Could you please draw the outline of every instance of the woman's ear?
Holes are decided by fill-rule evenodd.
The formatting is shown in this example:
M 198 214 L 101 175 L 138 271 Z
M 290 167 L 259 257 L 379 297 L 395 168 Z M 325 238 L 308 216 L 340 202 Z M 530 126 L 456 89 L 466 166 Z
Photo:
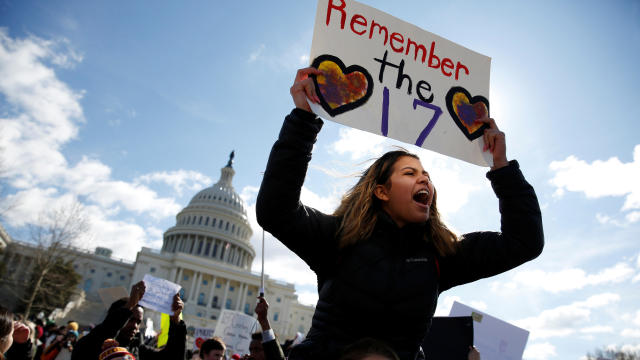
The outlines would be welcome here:
M 374 194 L 379 200 L 384 201 L 388 201 L 389 199 L 388 192 L 387 188 L 383 185 L 376 185 L 376 187 L 374 189 Z

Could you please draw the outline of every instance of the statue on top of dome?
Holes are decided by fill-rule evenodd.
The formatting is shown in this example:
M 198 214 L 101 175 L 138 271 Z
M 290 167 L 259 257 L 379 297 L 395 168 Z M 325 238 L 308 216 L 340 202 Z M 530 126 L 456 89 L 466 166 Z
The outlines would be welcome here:
M 232 167 L 233 161 L 235 155 L 235 151 L 234 150 L 230 153 L 229 158 L 229 160 L 226 166 L 227 167 Z

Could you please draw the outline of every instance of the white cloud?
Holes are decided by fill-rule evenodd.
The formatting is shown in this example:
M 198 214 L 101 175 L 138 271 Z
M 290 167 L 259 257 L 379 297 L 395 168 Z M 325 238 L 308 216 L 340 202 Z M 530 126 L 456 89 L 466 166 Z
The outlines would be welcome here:
M 610 326 L 590 326 L 592 327 L 588 327 L 580 329 L 580 332 L 584 334 L 594 334 L 609 333 L 613 333 L 614 331 L 612 327 Z
M 545 360 L 549 358 L 557 355 L 555 346 L 549 343 L 545 342 L 545 343 L 528 344 L 523 355 L 523 359 L 541 360 Z
M 640 338 L 640 329 L 635 329 L 627 328 L 622 330 L 620 335 L 623 337 Z
M 340 196 L 336 194 L 330 194 L 325 197 L 319 195 L 313 192 L 307 188 L 303 186 L 301 191 L 300 198 L 301 202 L 307 206 L 312 207 L 325 213 L 330 214 L 336 209 L 340 202 Z
M 512 276 L 512 280 L 507 282 L 492 282 L 491 287 L 493 291 L 508 290 L 512 290 L 522 287 L 542 290 L 555 293 L 580 289 L 589 286 L 618 283 L 629 280 L 634 274 L 634 270 L 627 262 L 621 262 L 611 267 L 606 268 L 595 274 L 587 274 L 584 270 L 577 268 L 564 269 L 559 271 L 551 272 L 546 272 L 542 270 L 532 270 L 515 272 Z
M 250 54 L 248 59 L 247 62 L 251 63 L 256 61 L 261 55 L 264 51 L 266 47 L 265 44 L 260 44 L 259 47 Z
M 86 208 L 91 226 L 90 235 L 90 241 L 85 242 L 82 246 L 89 249 L 99 246 L 105 246 L 113 250 L 113 256 L 131 261 L 135 260 L 136 255 L 142 246 L 150 246 L 149 241 L 152 240 L 158 241 L 155 237 L 155 233 L 152 229 L 151 235 L 140 226 L 134 223 L 129 223 L 124 221 L 110 220 L 104 213 L 103 209 L 96 206 L 89 206 L 84 208 Z
M 243 201 L 248 204 L 250 202 L 255 202 L 255 199 L 259 191 L 259 187 L 253 186 L 245 186 L 241 191 L 240 196 Z
M 160 197 L 156 192 L 138 182 L 128 182 L 111 178 L 111 168 L 98 160 L 84 156 L 75 164 L 70 164 L 61 151 L 64 146 L 76 138 L 85 119 L 80 101 L 83 93 L 70 88 L 56 76 L 53 66 L 71 68 L 83 57 L 74 51 L 67 40 L 45 40 L 32 36 L 22 39 L 13 39 L 9 37 L 6 29 L 0 29 L 0 91 L 7 109 L 0 119 L 0 146 L 3 150 L 3 179 L 12 189 L 5 201 L 14 205 L 4 216 L 9 225 L 17 227 L 38 223 L 38 216 L 46 209 L 57 208 L 64 203 L 81 201 L 90 218 L 93 236 L 86 240 L 84 246 L 106 244 L 124 257 L 131 257 L 145 242 L 150 240 L 150 234 L 138 225 L 109 219 L 125 210 L 157 219 L 174 215 L 181 208 L 173 199 Z M 192 173 L 169 173 L 163 178 L 160 173 L 140 177 L 149 180 L 164 180 L 179 189 L 184 183 L 205 181 Z M 157 231 L 150 227 L 153 239 L 157 244 Z M 128 116 L 135 116 L 135 112 L 130 112 Z
M 438 302 L 434 316 L 448 316 L 451 310 L 453 303 L 456 301 L 460 303 L 464 303 L 459 296 L 452 296 L 448 295 L 443 299 L 439 299 Z
M 176 171 L 164 171 L 151 173 L 140 176 L 133 180 L 136 183 L 150 183 L 157 182 L 164 183 L 172 187 L 179 196 L 182 196 L 184 190 L 193 191 L 201 190 L 202 188 L 206 187 L 212 183 L 212 179 L 209 177 L 197 171 L 178 170 Z
M 634 344 L 636 345 L 629 344 L 625 344 L 620 347 L 621 351 L 626 352 L 636 353 L 640 353 L 640 344 Z
M 486 303 L 482 301 L 478 301 L 474 300 L 469 302 L 469 306 L 473 308 L 478 310 L 485 311 L 489 308 L 488 307 Z
M 635 312 L 635 317 L 632 318 L 632 322 L 637 326 L 640 327 L 640 310 L 639 310 Z
M 265 233 L 265 273 L 271 278 L 292 283 L 298 288 L 307 285 L 317 285 L 317 280 L 315 274 L 298 256 L 287 248 L 278 240 L 268 233 Z M 262 229 L 257 222 L 255 208 L 255 197 L 257 196 L 258 188 L 249 186 L 242 189 L 241 193 L 243 198 L 247 204 L 247 209 L 248 219 L 251 227 L 255 232 L 249 241 L 256 252 L 256 256 L 252 264 L 252 271 L 260 273 L 261 269 L 262 245 Z M 307 200 L 312 199 L 308 206 L 326 206 L 327 200 L 303 188 L 303 192 L 302 197 L 306 193 Z M 313 202 L 315 198 L 318 202 Z
M 616 156 L 605 161 L 599 160 L 589 163 L 574 156 L 570 156 L 562 161 L 552 161 L 549 167 L 555 174 L 550 183 L 556 187 L 556 196 L 561 196 L 567 191 L 584 193 L 589 198 L 599 198 L 609 196 L 620 197 L 625 196 L 625 201 L 622 207 L 622 211 L 640 209 L 640 189 L 637 185 L 640 181 L 640 145 L 636 145 L 633 152 L 633 161 L 628 163 L 621 162 Z M 625 219 L 628 223 L 640 221 L 640 215 L 636 212 L 628 213 Z M 617 224 L 601 214 L 598 220 Z
M 299 302 L 306 305 L 311 305 L 315 306 L 317 303 L 318 298 L 318 294 L 317 291 L 300 291 L 302 292 L 297 292 Z
M 269 48 L 264 44 L 260 44 L 256 49 L 251 52 L 247 58 L 247 64 L 259 63 L 277 71 L 286 71 L 289 73 L 292 71 L 309 65 L 309 59 L 307 55 L 309 46 L 308 39 L 312 38 L 312 28 L 296 32 L 297 38 L 292 38 L 288 40 L 284 46 L 279 46 L 277 42 L 270 43 Z
M 629 223 L 634 223 L 640 221 L 640 211 L 632 211 L 634 212 L 627 213 L 625 216 L 625 220 Z
M 340 155 L 350 154 L 352 160 L 363 160 L 367 158 L 376 158 L 382 155 L 384 151 L 385 138 L 374 134 L 353 128 L 340 128 L 339 131 L 338 140 L 332 143 L 329 148 L 329 151 Z
M 620 295 L 611 293 L 605 293 L 594 295 L 583 301 L 578 301 L 573 303 L 542 311 L 539 316 L 522 319 L 513 322 L 518 326 L 530 331 L 530 340 L 549 338 L 552 337 L 562 337 L 572 335 L 582 326 L 588 323 L 593 309 L 600 308 L 620 300 Z
M 627 226 L 627 222 L 622 221 L 608 215 L 600 213 L 598 213 L 594 216 L 596 216 L 596 220 L 601 224 L 606 225 L 611 225 L 621 227 Z
M 451 295 L 444 297 L 444 299 L 439 299 L 434 316 L 448 316 L 451 310 L 453 303 L 457 301 L 458 302 L 469 306 L 477 310 L 486 311 L 488 307 L 486 303 L 482 301 L 472 300 L 468 301 L 464 301 L 458 296 L 454 296 Z

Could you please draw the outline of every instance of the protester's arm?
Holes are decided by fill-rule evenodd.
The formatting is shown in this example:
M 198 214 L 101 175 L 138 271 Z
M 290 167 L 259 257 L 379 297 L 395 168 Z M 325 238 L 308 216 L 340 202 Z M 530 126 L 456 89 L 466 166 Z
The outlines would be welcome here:
M 30 338 L 29 339 L 30 332 L 29 328 L 24 324 L 19 321 L 14 322 L 13 343 L 9 350 L 5 354 L 5 358 L 8 360 L 30 360 L 31 356 L 32 344 Z
M 144 294 L 145 290 L 144 282 L 140 281 L 133 286 L 128 301 L 124 306 L 109 313 L 103 322 L 92 329 L 90 333 L 84 336 L 77 341 L 72 352 L 72 360 L 80 360 L 97 358 L 100 353 L 102 344 L 107 338 L 115 338 L 117 333 L 132 315 L 132 311 Z
M 180 315 L 184 307 L 184 302 L 180 299 L 179 294 L 175 294 L 172 307 L 175 313 L 171 316 L 167 345 L 161 349 L 157 349 L 143 344 L 139 347 L 140 353 L 140 357 L 143 359 L 155 360 L 166 359 L 184 359 L 186 347 L 186 337 L 187 331 L 185 322 L 180 319 Z
M 487 176 L 499 201 L 499 209 L 501 216 L 501 232 L 476 232 L 463 235 L 455 255 L 445 257 L 440 260 L 441 273 L 440 290 L 443 291 L 451 287 L 502 273 L 536 257 L 542 252 L 544 241 L 541 212 L 534 189 L 524 178 L 517 161 L 507 161 L 504 133 L 500 132 L 492 119 L 485 118 L 483 121 L 490 124 L 490 129 L 485 131 L 485 148 L 493 154 L 494 166 Z
M 271 151 L 257 200 L 256 213 L 261 226 L 299 256 L 316 272 L 333 255 L 332 251 L 337 247 L 334 240 L 337 227 L 337 219 L 312 208 L 303 205 L 300 201 L 300 196 L 316 137 L 323 124 L 322 120 L 311 112 L 306 101 L 307 95 L 312 99 L 314 94 L 307 93 L 314 85 L 307 76 L 315 71 L 308 68 L 299 71 L 291 91 L 296 107 L 285 119 L 278 138 Z
M 284 353 L 280 345 L 277 340 L 268 320 L 268 303 L 264 297 L 260 296 L 258 299 L 258 304 L 256 305 L 255 312 L 257 315 L 259 323 L 262 329 L 263 343 L 263 349 L 266 360 L 284 360 Z

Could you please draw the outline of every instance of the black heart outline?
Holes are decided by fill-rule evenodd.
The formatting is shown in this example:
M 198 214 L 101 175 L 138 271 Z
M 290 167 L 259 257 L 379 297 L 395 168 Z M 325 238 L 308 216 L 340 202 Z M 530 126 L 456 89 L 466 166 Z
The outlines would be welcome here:
M 357 65 L 353 65 L 346 67 L 342 61 L 337 57 L 332 55 L 324 54 L 315 58 L 311 66 L 317 69 L 323 61 L 331 61 L 338 65 L 344 75 L 357 71 L 363 73 L 367 80 L 367 90 L 364 96 L 353 102 L 342 105 L 332 109 L 323 97 L 315 75 L 311 76 L 313 80 L 317 94 L 320 100 L 320 104 L 327 113 L 333 117 L 340 114 L 354 109 L 366 103 L 372 94 L 373 90 L 373 79 L 369 73 L 364 67 Z
M 470 142 L 482 136 L 484 132 L 484 129 L 489 129 L 489 125 L 485 123 L 482 126 L 472 133 L 469 133 L 467 129 L 462 122 L 462 121 L 457 115 L 453 107 L 453 98 L 456 93 L 460 92 L 464 94 L 469 100 L 471 104 L 475 103 L 479 101 L 483 102 L 487 108 L 487 112 L 489 115 L 489 101 L 484 97 L 479 95 L 472 97 L 468 91 L 461 87 L 457 86 L 451 88 L 448 92 L 446 96 L 446 102 L 447 108 L 454 122 L 468 139 Z

